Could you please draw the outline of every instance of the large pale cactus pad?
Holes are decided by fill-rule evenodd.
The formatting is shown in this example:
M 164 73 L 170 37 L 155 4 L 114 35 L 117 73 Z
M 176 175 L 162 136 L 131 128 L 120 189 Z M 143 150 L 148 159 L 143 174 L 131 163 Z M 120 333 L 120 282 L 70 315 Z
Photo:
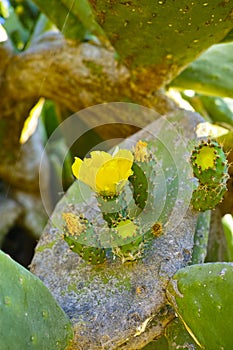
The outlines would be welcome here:
M 63 238 L 65 224 L 62 213 L 72 213 L 79 217 L 81 212 L 85 218 L 101 228 L 104 223 L 103 215 L 97 215 L 100 211 L 95 195 L 85 186 L 81 186 L 78 181 L 74 183 L 58 204 L 39 242 L 31 267 L 32 272 L 39 276 L 53 294 L 70 318 L 74 326 L 75 332 L 75 339 L 72 349 L 133 349 L 142 347 L 164 331 L 165 326 L 175 316 L 168 306 L 164 291 L 168 281 L 176 271 L 187 264 L 191 259 L 194 233 L 198 214 L 188 209 L 192 193 L 192 170 L 189 163 L 190 145 L 185 144 L 184 140 L 197 139 L 196 128 L 201 121 L 196 114 L 179 111 L 167 117 L 159 118 L 146 129 L 139 132 L 123 142 L 119 148 L 132 149 L 138 140 L 145 140 L 151 143 L 156 151 L 156 159 L 155 196 L 156 200 L 152 199 L 155 210 L 154 220 L 162 222 L 163 230 L 162 234 L 155 238 L 143 254 L 142 258 L 135 261 L 122 263 L 120 259 L 113 260 L 109 259 L 101 264 L 93 265 L 84 260 L 77 254 L 71 251 L 68 245 Z M 140 218 L 143 231 L 147 226 L 147 212 L 142 211 Z M 96 248 L 95 242 L 92 240 L 93 247 Z

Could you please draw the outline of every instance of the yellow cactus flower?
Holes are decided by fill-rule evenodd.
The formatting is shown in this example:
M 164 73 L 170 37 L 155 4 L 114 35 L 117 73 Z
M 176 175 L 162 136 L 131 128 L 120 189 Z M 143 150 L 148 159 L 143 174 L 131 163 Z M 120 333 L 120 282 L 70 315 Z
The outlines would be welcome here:
M 75 157 L 75 161 L 72 166 L 72 170 L 75 177 L 88 185 L 95 191 L 100 194 L 104 196 L 114 196 L 119 194 L 126 182 L 129 176 L 133 173 L 131 169 L 133 162 L 133 156 L 131 152 L 127 150 L 119 150 L 114 154 L 112 155 L 103 151 L 93 151 L 90 158 L 86 158 L 82 161 L 79 157 Z

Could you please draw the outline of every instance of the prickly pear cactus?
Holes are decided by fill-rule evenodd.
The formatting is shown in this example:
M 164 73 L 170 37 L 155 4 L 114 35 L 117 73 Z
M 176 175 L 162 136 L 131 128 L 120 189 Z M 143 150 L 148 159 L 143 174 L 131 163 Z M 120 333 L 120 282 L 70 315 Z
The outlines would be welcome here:
M 98 223 L 95 218 L 84 218 L 81 210 L 79 216 L 71 212 L 63 213 L 63 218 L 65 222 L 64 238 L 72 250 L 77 253 L 86 261 L 92 264 L 101 264 L 107 261 L 113 261 L 120 258 L 123 263 L 143 258 L 144 252 L 149 246 L 151 242 L 163 233 L 163 227 L 168 220 L 178 194 L 177 175 L 171 173 L 176 169 L 169 167 L 172 162 L 171 154 L 167 153 L 165 158 L 169 165 L 166 169 L 169 181 L 166 185 L 161 179 L 161 171 L 159 163 L 156 159 L 156 153 L 161 156 L 165 151 L 164 144 L 158 140 L 146 142 L 139 139 L 131 152 L 125 149 L 117 149 L 111 154 L 99 151 L 91 152 L 91 157 L 82 160 L 76 157 L 72 169 L 77 179 L 94 191 L 93 195 L 100 210 Z M 157 199 L 162 197 L 161 190 L 166 187 L 170 188 L 165 204 Z M 190 192 L 192 186 L 191 181 L 184 180 Z M 81 192 L 82 201 L 87 197 Z
M 228 350 L 233 348 L 232 330 L 233 318 L 233 306 L 232 302 L 233 282 L 233 267 L 232 263 L 208 263 L 206 264 L 189 266 L 180 270 L 174 275 L 167 288 L 167 294 L 169 301 L 175 310 L 177 314 L 197 344 L 202 348 L 207 350 L 220 349 Z
M 152 124 L 118 145 L 120 149 L 127 149 L 132 151 L 139 140 L 147 140 L 147 149 L 155 151 L 155 160 L 154 197 L 146 195 L 141 203 L 136 201 L 137 194 L 133 189 L 133 184 L 129 181 L 124 188 L 125 193 L 122 208 L 125 202 L 130 209 L 124 220 L 117 221 L 109 228 L 109 222 L 104 219 L 96 194 L 84 183 L 77 179 L 57 205 L 41 238 L 31 265 L 32 271 L 44 281 L 71 319 L 75 332 L 74 349 L 119 349 L 130 350 L 141 348 L 164 332 L 166 325 L 175 317 L 170 307 L 168 308 L 164 290 L 169 280 L 176 271 L 191 260 L 194 234 L 198 213 L 188 210 L 192 194 L 192 170 L 189 160 L 191 150 L 187 147 L 190 139 L 196 139 L 196 127 L 202 120 L 198 115 L 188 112 L 178 111 L 167 117 L 160 117 Z M 73 213 L 85 226 L 89 223 L 102 234 L 93 239 L 89 247 L 104 248 L 107 260 L 101 264 L 91 264 L 72 251 L 63 237 L 67 224 L 64 218 L 64 213 Z M 133 254 L 137 254 L 137 243 L 142 254 L 142 258 L 122 263 L 122 258 L 118 256 L 112 260 L 113 250 L 120 247 L 119 253 L 129 254 L 133 249 Z M 143 240 L 142 248 L 136 240 L 134 226 L 140 223 L 140 232 L 147 232 L 152 228 L 153 237 L 148 244 Z M 123 241 L 125 245 L 113 244 L 108 242 L 117 231 L 121 237 L 116 240 Z M 154 206 L 154 210 L 147 210 L 147 203 Z M 125 246 L 135 241 L 135 248 Z M 85 244 L 84 237 L 80 243 Z
M 134 155 L 127 150 L 119 150 L 116 157 L 104 152 L 92 152 L 92 158 L 88 158 L 83 161 L 76 158 L 73 168 L 74 173 L 77 178 L 80 178 L 95 190 L 95 195 L 103 220 L 102 225 L 96 225 L 96 221 L 77 216 L 73 213 L 63 213 L 63 218 L 65 222 L 64 238 L 72 250 L 77 253 L 86 261 L 93 264 L 100 264 L 106 262 L 107 259 L 112 261 L 119 257 L 122 262 L 133 261 L 143 257 L 143 253 L 145 246 L 151 240 L 162 234 L 162 225 L 155 235 L 153 229 L 157 223 L 153 219 L 155 187 L 155 160 L 152 152 L 148 150 L 147 143 L 140 140 L 135 146 Z M 145 209 L 146 213 L 145 215 L 147 222 L 146 226 L 139 214 Z M 88 178 L 88 173 L 84 170 L 93 171 L 97 179 Z M 127 158 L 121 158 L 124 154 L 132 159 L 129 163 Z M 95 168 L 98 163 L 96 170 L 91 169 L 91 165 Z M 113 174 L 119 171 L 119 174 L 114 177 Z M 89 168 L 85 169 L 87 163 Z M 99 172 L 102 174 L 100 179 Z M 128 183 L 127 178 L 130 174 Z M 112 172 L 109 174 L 109 168 Z M 120 153 L 121 157 L 117 157 Z
M 1 280 L 0 287 L 0 346 L 1 350 L 35 349 L 40 350 L 44 349 L 59 350 L 64 350 L 67 346 L 72 337 L 73 331 L 69 320 L 50 293 L 40 280 L 14 261 L 8 256 L 0 251 Z
M 215 208 L 218 203 L 222 200 L 223 196 L 227 190 L 226 183 L 228 179 L 228 165 L 227 161 L 226 156 L 221 146 L 215 141 L 208 140 L 207 142 L 203 141 L 197 146 L 192 150 L 191 161 L 194 175 L 198 178 L 199 182 L 199 186 L 194 190 L 192 198 L 192 205 L 195 210 L 203 211 Z

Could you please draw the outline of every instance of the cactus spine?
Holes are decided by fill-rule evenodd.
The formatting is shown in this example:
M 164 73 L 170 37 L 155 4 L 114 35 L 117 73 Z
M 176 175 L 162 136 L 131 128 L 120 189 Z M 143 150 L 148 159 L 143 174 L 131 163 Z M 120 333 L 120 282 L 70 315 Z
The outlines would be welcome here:
M 192 198 L 192 203 L 193 209 L 201 211 L 205 211 L 209 209 L 214 209 L 217 204 L 221 201 L 227 189 L 226 184 L 228 177 L 228 165 L 227 161 L 226 156 L 221 146 L 215 141 L 208 140 L 207 142 L 203 141 L 193 149 L 191 157 L 191 162 L 193 169 L 194 176 L 198 178 L 199 182 L 198 188 L 194 190 Z

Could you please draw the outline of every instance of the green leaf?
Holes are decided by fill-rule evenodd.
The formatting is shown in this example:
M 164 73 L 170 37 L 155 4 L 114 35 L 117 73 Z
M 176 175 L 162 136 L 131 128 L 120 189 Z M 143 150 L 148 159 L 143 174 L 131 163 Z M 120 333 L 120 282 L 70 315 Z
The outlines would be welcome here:
M 28 40 L 29 38 L 29 34 L 28 30 L 26 30 L 19 19 L 19 18 L 15 11 L 10 11 L 10 16 L 6 19 L 4 23 L 4 27 L 11 41 L 14 45 L 15 48 L 20 51 L 20 50 L 24 49 L 25 44 Z
M 55 25 L 48 19 L 49 18 L 42 13 L 39 16 L 37 21 L 36 22 L 32 32 L 29 40 L 27 44 L 27 47 L 29 47 L 31 43 L 33 43 L 34 39 L 36 41 L 40 35 L 41 35 L 45 32 L 50 30 L 54 30 L 57 29 Z
M 200 347 L 207 350 L 222 349 L 229 350 L 233 348 L 232 330 L 233 318 L 233 305 L 232 301 L 233 283 L 233 264 L 229 263 L 207 263 L 209 264 L 193 265 L 179 270 L 173 277 L 168 285 L 167 292 L 168 299 L 178 315 L 191 335 Z
M 172 81 L 171 86 L 180 89 L 191 89 L 196 91 L 199 93 L 215 96 L 228 97 L 233 97 L 233 78 L 232 80 L 233 72 L 233 43 L 232 43 L 214 45 L 195 61 L 189 65 L 187 69 L 182 72 L 176 79 Z
M 8 256 L 0 251 L 1 280 L 0 289 L 0 346 L 1 350 L 37 349 L 38 350 L 46 349 L 53 350 L 64 350 L 71 339 L 73 334 L 72 327 L 68 318 L 53 297 L 49 291 L 39 279 L 14 261 Z
M 233 112 L 223 98 L 214 96 L 208 96 L 202 95 L 200 98 L 202 102 L 212 121 L 227 127 L 233 127 Z
M 233 127 L 233 110 L 230 105 L 231 104 L 227 101 L 231 99 L 224 99 L 220 97 L 216 96 L 211 96 L 199 94 L 195 94 L 192 96 L 188 96 L 185 92 L 182 92 L 182 97 L 190 103 L 194 109 L 204 117 L 207 121 L 215 123 L 220 125 L 228 129 Z

